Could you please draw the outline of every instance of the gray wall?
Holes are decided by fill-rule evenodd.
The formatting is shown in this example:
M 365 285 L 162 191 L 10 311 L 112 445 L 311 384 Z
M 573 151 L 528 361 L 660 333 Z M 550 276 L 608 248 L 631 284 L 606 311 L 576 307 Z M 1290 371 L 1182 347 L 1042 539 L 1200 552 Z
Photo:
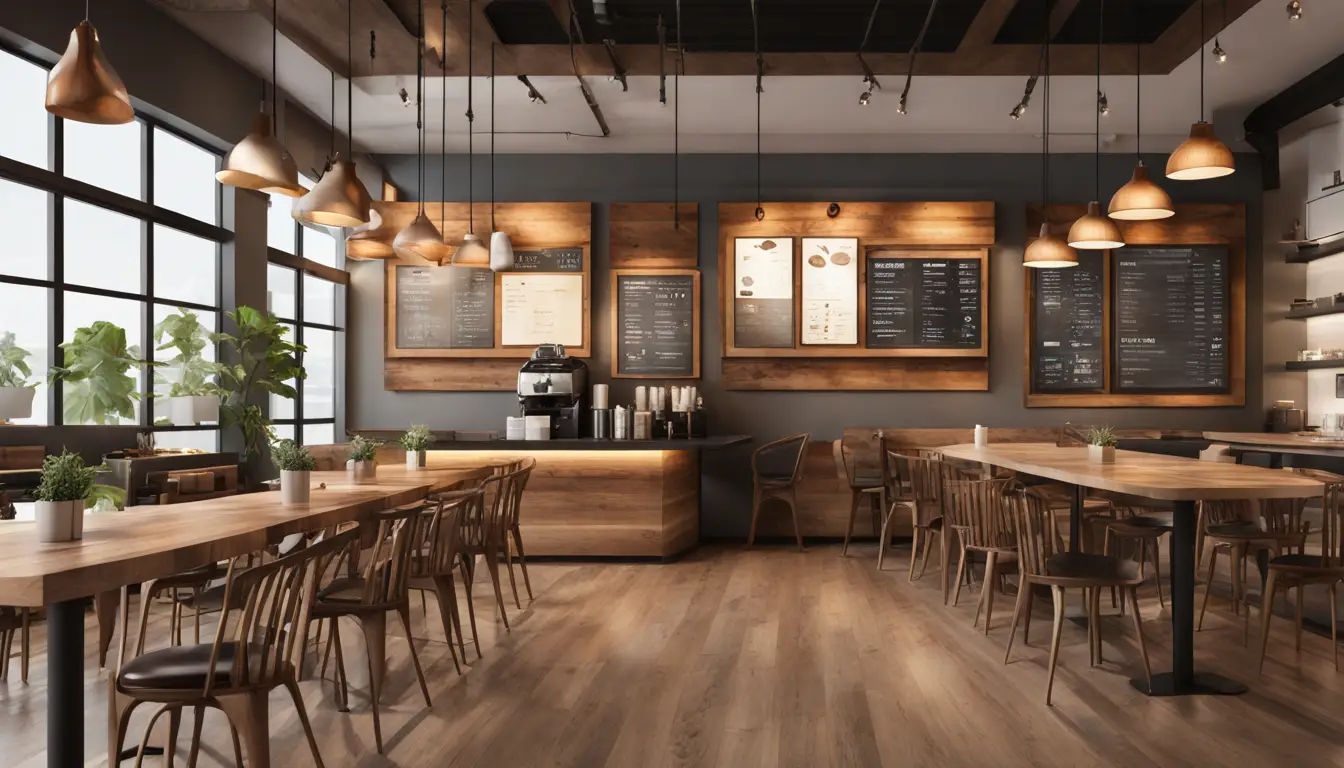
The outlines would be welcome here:
M 1248 242 L 1247 405 L 1241 408 L 1181 409 L 1028 409 L 1023 406 L 1024 269 L 1020 266 L 1027 204 L 1040 201 L 1040 160 L 1032 155 L 824 155 L 766 156 L 763 162 L 763 198 L 767 201 L 865 201 L 994 200 L 997 205 L 997 242 L 990 268 L 990 391 L 969 393 L 725 392 L 720 385 L 716 203 L 755 199 L 754 157 L 737 155 L 701 155 L 681 159 L 681 199 L 699 202 L 703 335 L 701 387 L 714 431 L 751 434 L 758 444 L 785 435 L 809 431 L 815 439 L 833 439 L 847 426 L 963 427 L 978 423 L 992 426 L 1055 426 L 1067 420 L 1143 427 L 1256 429 L 1263 423 L 1262 384 L 1261 192 L 1258 157 L 1240 155 L 1238 172 L 1226 180 L 1168 186 L 1177 202 L 1247 203 Z M 671 156 L 624 155 L 506 156 L 497 158 L 496 195 L 501 201 L 590 201 L 594 202 L 592 309 L 594 356 L 589 361 L 591 379 L 601 383 L 609 378 L 608 203 L 616 201 L 665 201 L 673 199 Z M 382 389 L 384 273 L 380 264 L 351 265 L 348 420 L 352 428 L 400 428 L 415 422 L 443 429 L 503 429 L 505 416 L 516 415 L 516 396 L 511 393 L 393 393 Z M 744 449 L 705 469 L 702 524 L 706 535 L 736 535 L 744 531 L 750 493 Z M 1052 163 L 1052 197 L 1057 201 L 1085 201 L 1093 196 L 1093 157 L 1057 156 Z M 410 156 L 381 157 L 391 181 L 416 200 L 415 160 Z M 1106 195 L 1128 180 L 1134 158 L 1120 155 L 1103 157 L 1102 188 Z M 465 158 L 457 155 L 448 157 L 448 198 L 461 201 L 467 197 Z M 476 157 L 476 200 L 489 201 L 488 159 Z M 429 161 L 428 199 L 436 200 L 440 182 L 438 157 Z M 622 380 L 611 385 L 616 402 L 632 400 L 633 380 Z M 1165 156 L 1145 158 L 1151 168 L 1164 168 Z

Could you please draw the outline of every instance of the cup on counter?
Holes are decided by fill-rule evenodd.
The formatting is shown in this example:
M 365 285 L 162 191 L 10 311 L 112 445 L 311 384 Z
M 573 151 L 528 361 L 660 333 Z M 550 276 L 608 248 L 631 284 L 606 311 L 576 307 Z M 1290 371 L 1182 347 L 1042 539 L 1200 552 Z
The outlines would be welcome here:
M 613 435 L 613 410 L 605 408 L 598 409 L 596 408 L 591 411 L 592 417 L 592 437 L 596 439 L 612 439 Z
M 987 446 L 988 442 L 988 428 L 977 424 L 974 429 L 974 443 L 977 448 L 981 448 Z

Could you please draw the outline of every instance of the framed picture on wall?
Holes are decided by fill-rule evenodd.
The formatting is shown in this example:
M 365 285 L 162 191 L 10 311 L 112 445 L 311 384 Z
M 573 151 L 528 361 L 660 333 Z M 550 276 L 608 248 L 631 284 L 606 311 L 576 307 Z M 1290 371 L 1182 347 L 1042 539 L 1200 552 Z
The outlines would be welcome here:
M 801 343 L 805 345 L 858 345 L 859 301 L 858 238 L 811 238 L 801 239 Z
M 734 243 L 734 339 L 737 347 L 752 348 L 794 348 L 794 239 L 790 237 L 773 238 L 737 238 Z

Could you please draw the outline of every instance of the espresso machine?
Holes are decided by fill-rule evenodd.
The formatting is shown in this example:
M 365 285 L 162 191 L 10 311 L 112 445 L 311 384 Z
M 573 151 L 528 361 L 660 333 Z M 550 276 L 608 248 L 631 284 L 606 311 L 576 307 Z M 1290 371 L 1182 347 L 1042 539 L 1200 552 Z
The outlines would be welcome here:
M 566 356 L 563 345 L 549 344 L 538 347 L 519 371 L 517 388 L 521 411 L 524 416 L 550 415 L 550 434 L 553 439 L 581 437 L 581 424 L 588 411 L 588 372 L 586 364 L 582 360 Z

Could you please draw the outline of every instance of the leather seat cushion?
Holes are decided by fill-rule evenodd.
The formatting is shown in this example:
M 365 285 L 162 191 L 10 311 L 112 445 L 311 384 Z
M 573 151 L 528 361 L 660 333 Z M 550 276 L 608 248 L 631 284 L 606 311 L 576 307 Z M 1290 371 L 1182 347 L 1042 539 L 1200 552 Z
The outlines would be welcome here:
M 1250 521 L 1233 521 L 1224 523 L 1212 524 L 1205 526 L 1206 534 L 1217 537 L 1236 538 L 1273 538 L 1273 534 L 1268 534 L 1255 523 Z
M 1298 568 L 1320 569 L 1324 570 L 1328 569 L 1344 571 L 1344 565 L 1338 561 L 1328 564 L 1321 555 L 1309 554 L 1288 554 L 1275 557 L 1270 560 L 1270 565 L 1279 565 Z
M 1091 579 L 1101 581 L 1123 581 L 1138 580 L 1138 564 L 1134 561 L 1109 556 L 1086 553 L 1070 553 L 1057 554 L 1047 558 L 1045 565 L 1046 575 L 1050 577 Z
M 143 654 L 123 664 L 118 680 L 119 687 L 126 690 L 204 690 L 209 669 L 212 645 L 202 644 L 163 648 Z M 217 689 L 232 687 L 231 672 L 239 645 L 234 642 L 221 643 L 219 657 L 216 663 L 214 685 Z M 261 646 L 253 645 L 249 660 L 255 673 L 259 668 Z

